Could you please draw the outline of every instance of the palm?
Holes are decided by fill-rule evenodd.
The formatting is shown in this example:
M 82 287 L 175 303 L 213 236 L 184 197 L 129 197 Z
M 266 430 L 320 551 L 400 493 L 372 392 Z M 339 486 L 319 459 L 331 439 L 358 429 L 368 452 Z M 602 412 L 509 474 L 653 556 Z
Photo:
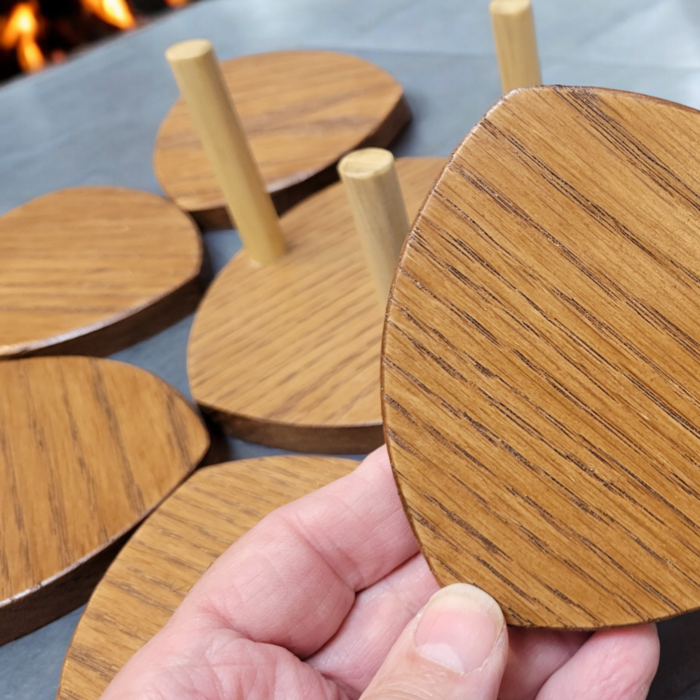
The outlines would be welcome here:
M 147 699 L 218 700 L 247 697 L 251 700 L 358 698 L 376 673 L 402 630 L 438 587 L 418 549 L 400 506 L 384 450 L 375 453 L 353 474 L 275 512 L 230 548 L 193 588 L 167 626 L 132 659 L 105 694 L 105 700 Z M 595 634 L 510 630 L 509 661 L 499 697 L 506 700 L 645 697 L 624 693 L 655 669 L 656 642 L 654 628 L 646 627 Z

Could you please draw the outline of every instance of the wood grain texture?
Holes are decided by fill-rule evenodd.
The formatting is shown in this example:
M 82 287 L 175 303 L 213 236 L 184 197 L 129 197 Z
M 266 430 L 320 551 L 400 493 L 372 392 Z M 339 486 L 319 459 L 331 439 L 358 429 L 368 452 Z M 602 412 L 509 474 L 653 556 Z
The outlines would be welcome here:
M 277 210 L 281 212 L 337 178 L 335 165 L 342 155 L 360 146 L 388 146 L 407 124 L 411 115 L 400 85 L 393 77 L 372 63 L 356 57 L 328 51 L 284 51 L 240 57 L 222 62 L 222 69 L 257 163 Z M 154 170 L 161 187 L 178 206 L 191 213 L 202 228 L 206 230 L 231 227 L 220 187 L 195 131 L 186 105 L 180 100 L 171 110 L 162 124 L 157 137 L 154 155 Z
M 191 587 L 221 553 L 269 512 L 352 471 L 358 464 L 352 460 L 326 457 L 277 456 L 258 459 L 238 461 L 199 470 L 145 522 L 120 553 L 95 591 L 78 625 L 65 659 L 57 700 L 98 700 L 111 680 L 132 655 L 162 628 Z
M 633 624 L 677 615 L 700 607 L 700 530 L 697 517 L 700 494 L 700 197 L 700 113 L 681 106 L 634 94 L 586 88 L 546 87 L 514 91 L 495 106 L 457 149 L 417 220 L 400 261 L 388 310 L 383 360 L 385 429 L 395 474 L 409 517 L 432 569 L 441 583 L 474 582 L 495 596 L 513 625 L 583 628 Z
M 97 355 L 109 354 L 160 331 L 193 311 L 200 296 L 199 275 L 202 263 L 202 243 L 194 222 L 170 203 L 152 194 L 116 187 L 78 187 L 59 191 L 38 198 L 0 217 L 0 358 L 37 354 L 75 353 Z
M 16 359 L 0 363 L 0 617 L 0 644 L 32 631 L 85 602 L 97 580 L 122 542 L 122 538 L 189 474 L 204 455 L 209 443 L 206 429 L 190 405 L 176 390 L 148 372 L 120 362 L 82 357 Z
M 367 452 L 382 443 L 379 383 L 379 360 L 383 316 L 355 225 L 346 192 L 338 183 L 306 200 L 282 217 L 281 223 L 290 251 L 278 264 L 262 268 L 253 264 L 245 250 L 237 254 L 211 285 L 196 315 L 188 346 L 188 374 L 193 398 L 231 434 L 252 441 L 298 451 L 343 454 Z M 413 219 L 445 162 L 442 158 L 398 159 L 397 168 L 409 215 Z

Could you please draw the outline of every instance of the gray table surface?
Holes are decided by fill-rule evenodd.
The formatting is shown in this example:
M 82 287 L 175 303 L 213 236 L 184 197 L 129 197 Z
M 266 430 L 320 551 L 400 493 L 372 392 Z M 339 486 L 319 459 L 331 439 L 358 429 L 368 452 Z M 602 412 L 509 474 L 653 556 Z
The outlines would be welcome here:
M 398 155 L 448 155 L 501 93 L 486 0 L 207 0 L 87 51 L 68 62 L 0 87 L 0 213 L 47 192 L 70 186 L 89 184 L 121 185 L 160 193 L 151 168 L 152 148 L 158 125 L 178 93 L 162 55 L 167 45 L 193 36 L 212 39 L 222 57 L 290 48 L 321 48 L 345 51 L 370 59 L 394 74 L 404 84 L 415 119 L 394 148 Z M 700 108 L 700 1 L 691 0 L 534 0 L 544 82 L 603 86 L 646 93 Z M 80 615 L 80 609 L 26 637 L 0 648 L 0 700 L 49 700 L 55 697 L 63 657 Z M 661 624 L 662 661 L 650 698 L 700 698 L 700 612 Z M 157 336 L 114 355 L 155 372 L 186 393 L 185 346 L 192 319 L 188 318 Z M 218 271 L 240 246 L 235 231 L 208 233 L 205 238 L 214 271 Z M 229 441 L 231 459 L 274 453 L 269 449 L 233 440 Z

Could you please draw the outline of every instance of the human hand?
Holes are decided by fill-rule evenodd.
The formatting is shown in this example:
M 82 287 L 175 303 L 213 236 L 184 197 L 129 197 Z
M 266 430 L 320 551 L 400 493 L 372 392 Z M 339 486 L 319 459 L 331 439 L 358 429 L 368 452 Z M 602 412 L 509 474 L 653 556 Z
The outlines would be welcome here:
M 473 586 L 458 584 L 440 590 L 421 554 L 401 508 L 385 447 L 370 455 L 353 473 L 274 512 L 231 546 L 193 587 L 167 625 L 126 664 L 105 693 L 103 700 L 322 700 L 356 698 L 371 700 L 639 700 L 645 698 L 658 663 L 658 640 L 654 625 L 587 633 L 507 628 L 495 600 Z

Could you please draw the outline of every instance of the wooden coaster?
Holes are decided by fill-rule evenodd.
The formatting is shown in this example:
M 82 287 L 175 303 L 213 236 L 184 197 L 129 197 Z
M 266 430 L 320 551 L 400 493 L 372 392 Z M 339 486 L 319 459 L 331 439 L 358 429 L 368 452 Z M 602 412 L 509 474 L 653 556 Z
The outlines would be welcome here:
M 0 358 L 34 354 L 76 353 L 98 355 L 110 354 L 167 327 L 193 310 L 200 296 L 198 277 L 202 262 L 202 244 L 194 222 L 173 205 L 152 194 L 115 187 L 80 187 L 55 192 L 38 198 L 0 217 Z
M 498 598 L 511 625 L 590 628 L 641 623 L 677 615 L 700 607 L 700 168 L 700 114 L 688 108 L 635 94 L 587 88 L 545 87 L 511 92 L 489 112 L 460 146 L 432 192 L 412 232 L 399 265 L 388 312 L 383 361 L 385 427 L 394 470 L 410 519 L 431 567 L 441 584 L 464 581 L 478 585 Z
M 247 440 L 298 451 L 341 454 L 366 453 L 382 443 L 379 385 L 379 361 L 383 314 L 354 223 L 345 190 L 337 183 L 307 200 L 282 217 L 281 224 L 290 252 L 277 263 L 264 267 L 256 266 L 244 251 L 235 256 L 210 287 L 194 320 L 188 351 L 188 373 L 193 398 L 231 434 Z M 442 158 L 398 159 L 399 177 L 410 217 L 414 217 L 446 161 Z
M 97 700 L 115 675 L 131 657 L 163 627 L 191 587 L 224 550 L 267 514 L 280 506 L 351 472 L 359 463 L 348 459 L 300 456 L 277 456 L 238 461 L 199 470 L 145 522 L 120 553 L 96 589 L 78 625 L 65 659 L 57 700 Z
M 165 382 L 145 371 L 120 362 L 80 357 L 26 359 L 0 362 L 0 644 L 19 637 L 83 604 L 128 532 L 182 481 L 202 458 L 209 444 L 206 428 L 184 398 Z
M 241 57 L 222 62 L 221 67 L 267 187 L 280 213 L 337 178 L 335 164 L 345 153 L 363 146 L 388 146 L 411 119 L 411 115 L 400 84 L 389 74 L 375 65 L 357 57 L 328 51 L 283 51 Z M 231 223 L 225 208 L 224 198 L 192 123 L 186 104 L 180 99 L 161 124 L 155 145 L 154 170 L 161 187 L 178 206 L 191 213 L 204 230 L 229 228 Z

